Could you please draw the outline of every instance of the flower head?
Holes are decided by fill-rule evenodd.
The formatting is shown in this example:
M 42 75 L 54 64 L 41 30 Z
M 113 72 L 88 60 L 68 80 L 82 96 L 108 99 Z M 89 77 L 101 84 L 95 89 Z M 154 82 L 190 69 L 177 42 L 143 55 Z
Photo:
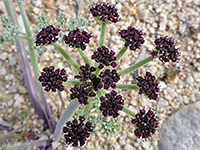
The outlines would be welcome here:
M 87 64 L 84 66 L 85 65 L 81 66 L 80 65 L 80 70 L 81 70 L 77 76 L 76 74 L 75 78 L 80 79 L 80 81 L 85 82 L 89 79 L 92 83 L 93 88 L 96 92 L 98 89 L 101 89 L 103 85 L 102 86 L 101 79 L 99 78 L 93 73 L 92 72 L 96 71 L 96 68 L 92 66 L 91 67 Z
M 151 53 L 153 57 L 156 56 L 158 56 L 160 60 L 164 63 L 165 62 L 169 62 L 171 60 L 173 62 L 175 62 L 179 60 L 178 57 L 179 55 L 180 57 L 180 53 L 178 52 L 178 48 L 176 48 L 176 46 L 172 37 L 165 36 L 165 37 L 156 38 L 154 42 L 156 46 L 154 51 Z
M 81 32 L 78 27 L 77 29 L 69 31 L 68 35 L 64 35 L 63 38 L 64 41 L 67 45 L 68 43 L 70 47 L 81 48 L 83 50 L 87 49 L 86 48 L 86 43 L 89 43 L 90 42 L 91 34 L 87 33 L 89 32 L 83 31 Z
M 150 72 L 146 72 L 146 75 L 144 77 L 140 76 L 137 78 L 135 79 L 139 82 L 136 84 L 140 87 L 139 92 L 139 94 L 145 93 L 149 98 L 150 99 L 157 100 L 158 94 L 156 93 L 160 91 L 159 90 L 157 79 L 156 81 L 155 75 L 154 77 Z
M 38 80 L 40 81 L 43 87 L 45 87 L 45 89 L 44 90 L 48 92 L 51 90 L 53 91 L 51 92 L 56 92 L 56 89 L 60 90 L 58 91 L 62 91 L 64 90 L 64 86 L 61 84 L 66 81 L 67 81 L 67 78 L 65 69 L 59 70 L 61 69 L 58 69 L 54 70 L 54 66 L 49 66 L 51 67 L 47 67 L 43 68 L 43 72 L 41 72 L 41 74 Z
M 134 132 L 136 136 L 136 137 L 141 138 L 139 137 L 144 138 L 149 138 L 154 134 L 155 134 L 157 127 L 158 129 L 158 125 L 159 123 L 158 118 L 150 108 L 146 114 L 146 112 L 143 108 L 141 111 L 140 109 L 140 112 L 136 114 L 135 118 L 130 121 L 136 126 L 136 128 Z
M 107 97 L 101 96 L 100 98 L 101 104 L 100 109 L 105 117 L 109 115 L 109 116 L 113 116 L 115 118 L 119 115 L 118 111 L 121 110 L 122 110 L 124 104 L 124 100 L 123 100 L 121 95 L 117 95 L 117 92 L 114 90 L 112 90 L 111 93 L 104 95 Z
M 51 42 L 55 42 L 59 39 L 55 37 L 59 35 L 57 34 L 61 31 L 60 30 L 59 28 L 56 28 L 52 25 L 50 25 L 44 28 L 37 34 L 36 39 L 36 46 L 47 44 L 51 44 Z
M 109 50 L 106 46 L 102 46 L 98 48 L 97 47 L 97 51 L 94 51 L 93 55 L 91 57 L 93 60 L 94 58 L 96 62 L 100 62 L 100 65 L 98 67 L 99 70 L 103 68 L 105 64 L 107 66 L 111 65 L 112 67 L 116 67 L 117 63 L 116 65 L 116 62 L 112 62 L 116 60 L 115 53 L 113 50 Z
M 106 3 L 104 2 L 102 3 L 98 3 L 94 4 L 91 6 L 90 7 L 90 11 L 93 16 L 96 17 L 103 22 L 105 22 L 109 21 L 115 23 L 119 21 L 120 19 L 119 14 L 117 10 L 115 5 L 110 3 Z
M 136 51 L 135 50 L 140 48 L 140 47 L 144 42 L 146 40 L 144 40 L 142 31 L 140 31 L 134 27 L 130 26 L 126 29 L 120 30 L 119 33 L 121 36 L 121 38 L 125 40 L 125 42 L 124 46 L 126 47 L 130 46 L 130 50 Z
M 87 138 L 89 138 L 90 134 L 90 132 L 92 132 L 94 128 L 91 123 L 91 122 L 84 123 L 85 119 L 83 116 L 79 116 L 79 121 L 76 119 L 75 119 L 71 122 L 72 121 L 68 121 L 66 124 L 66 127 L 63 127 L 63 131 L 65 140 L 67 145 L 70 145 L 72 142 L 72 146 L 78 146 L 80 142 L 80 146 L 83 146 L 84 145 Z
M 77 85 L 76 83 L 74 87 L 70 89 L 71 94 L 70 95 L 70 99 L 72 100 L 76 98 L 77 98 L 80 104 L 82 104 L 87 105 L 88 103 L 88 97 L 95 97 L 96 95 L 96 93 L 92 92 L 93 87 L 91 86 L 93 85 L 92 82 L 83 82 L 85 83 L 81 83 L 80 86 L 77 82 Z
M 110 85 L 112 88 L 116 88 L 116 84 L 114 83 L 116 83 L 120 80 L 120 76 L 115 69 L 111 70 L 110 69 L 106 69 L 105 71 L 100 73 L 100 75 L 99 75 L 102 80 L 102 81 L 104 84 L 104 89 L 109 89 Z

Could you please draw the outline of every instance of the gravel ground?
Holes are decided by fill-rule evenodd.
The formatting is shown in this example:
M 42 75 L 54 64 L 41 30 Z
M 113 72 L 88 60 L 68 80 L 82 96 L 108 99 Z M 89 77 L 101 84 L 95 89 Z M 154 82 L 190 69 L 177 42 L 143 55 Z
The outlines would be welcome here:
M 159 60 L 155 60 L 149 63 L 140 69 L 140 74 L 143 76 L 146 70 L 152 71 L 152 74 L 156 75 L 160 83 L 161 89 L 158 103 L 149 100 L 143 96 L 139 95 L 136 91 L 122 91 L 125 101 L 126 106 L 136 112 L 142 107 L 154 109 L 160 118 L 160 129 L 167 118 L 175 113 L 179 109 L 185 105 L 196 102 L 200 96 L 199 87 L 200 89 L 200 25 L 200 0 L 142 0 L 138 1 L 134 0 L 112 0 L 111 3 L 116 3 L 121 16 L 121 21 L 114 25 L 112 24 L 107 26 L 107 31 L 105 45 L 117 52 L 122 48 L 123 44 L 119 37 L 118 30 L 123 29 L 131 24 L 137 28 L 142 30 L 145 36 L 145 42 L 142 49 L 146 50 L 146 57 L 153 48 L 153 42 L 155 38 L 161 35 L 168 35 L 174 37 L 180 49 L 181 55 L 179 63 L 175 65 L 163 65 Z M 34 114 L 24 83 L 16 48 L 14 43 L 3 43 L 4 50 L 0 52 L 0 107 L 1 111 L 0 116 L 0 123 L 16 130 L 28 131 L 32 130 L 36 132 L 40 139 L 46 139 L 49 135 L 49 131 L 43 131 L 41 125 Z M 159 149 L 159 131 L 151 139 L 143 141 L 136 138 L 134 134 L 134 127 L 130 122 L 130 118 L 125 113 L 121 113 L 122 130 L 118 134 L 106 136 L 101 133 L 96 133 L 90 137 L 89 141 L 83 149 L 92 150 L 143 150 L 155 150 Z M 64 12 L 67 18 L 76 17 L 76 4 L 74 0 L 69 0 L 65 1 L 59 0 L 49 0 L 45 1 L 39 0 L 29 1 L 31 0 L 25 0 L 25 5 L 31 20 L 31 26 L 33 30 L 36 25 L 37 16 L 43 13 L 48 16 L 49 21 L 53 21 L 58 12 Z M 101 25 L 93 19 L 89 13 L 90 0 L 82 0 L 81 3 L 80 15 L 89 19 L 89 25 L 85 28 L 92 33 L 93 37 L 85 52 L 90 55 L 97 46 L 100 34 Z M 54 50 L 52 46 L 48 46 L 48 50 L 38 59 L 40 69 L 48 65 L 53 65 L 66 68 L 69 79 L 73 79 L 75 70 Z M 69 103 L 69 86 L 62 94 L 64 101 L 64 105 L 57 94 L 48 94 L 47 99 L 56 120 L 57 121 L 64 109 Z M 120 61 L 119 69 L 127 67 L 136 59 L 140 51 L 132 52 L 128 50 L 124 57 Z M 6 145 L 15 144 L 29 141 L 25 138 L 20 139 L 16 138 L 15 140 L 9 140 L 4 142 L 0 141 L 0 144 Z M 134 83 L 133 74 L 128 74 L 119 82 L 124 83 Z M 71 147 L 66 148 L 63 138 L 59 143 L 54 143 L 55 149 L 72 149 Z M 79 64 L 84 64 L 79 56 L 70 49 L 68 49 L 70 55 L 77 60 Z M 0 15 L 6 14 L 3 2 L 0 0 Z M 172 76 L 166 76 L 166 73 L 170 71 L 170 68 L 176 69 L 176 73 Z M 23 120 L 20 114 L 27 109 L 28 119 Z M 32 4 L 33 10 L 28 9 Z M 4 30 L 0 27 L 0 33 Z M 18 14 L 20 10 L 16 7 Z M 0 133 L 6 133 L 6 131 L 1 131 Z

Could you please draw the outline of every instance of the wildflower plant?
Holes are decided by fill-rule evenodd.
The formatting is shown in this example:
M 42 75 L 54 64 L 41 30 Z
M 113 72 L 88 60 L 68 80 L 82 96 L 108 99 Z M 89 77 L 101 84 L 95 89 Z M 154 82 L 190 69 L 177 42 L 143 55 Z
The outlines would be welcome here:
M 151 100 L 157 101 L 159 96 L 159 83 L 156 78 L 150 71 L 146 71 L 146 75 L 137 77 L 137 84 L 119 84 L 118 82 L 123 76 L 136 70 L 151 61 L 158 58 L 163 62 L 168 62 L 172 61 L 174 63 L 178 61 L 180 55 L 173 39 L 167 36 L 155 38 L 155 49 L 151 51 L 150 56 L 134 64 L 127 68 L 120 70 L 116 69 L 118 62 L 127 50 L 136 51 L 144 44 L 144 35 L 142 31 L 131 25 L 125 29 L 119 30 L 119 34 L 124 41 L 124 45 L 122 49 L 116 52 L 104 44 L 106 33 L 106 26 L 112 23 L 114 26 L 120 19 L 119 14 L 115 5 L 110 3 L 97 3 L 90 6 L 90 12 L 97 21 L 101 23 L 101 34 L 98 46 L 90 57 L 84 53 L 93 33 L 82 28 L 86 23 L 85 19 L 78 19 L 78 21 L 70 18 L 70 27 L 67 29 L 62 28 L 65 16 L 61 14 L 56 19 L 58 23 L 50 24 L 43 14 L 39 19 L 39 26 L 36 31 L 34 41 L 31 40 L 30 30 L 22 2 L 18 0 L 19 7 L 23 17 L 27 33 L 25 37 L 30 45 L 31 53 L 30 53 L 34 68 L 34 72 L 37 80 L 38 86 L 44 89 L 46 93 L 59 91 L 62 92 L 66 86 L 71 86 L 70 93 L 70 103 L 55 125 L 52 117 L 51 112 L 45 99 L 42 100 L 43 105 L 45 113 L 46 122 L 52 133 L 54 134 L 52 138 L 45 141 L 37 141 L 33 143 L 22 145 L 22 148 L 34 145 L 40 146 L 49 145 L 53 142 L 57 141 L 63 136 L 67 145 L 78 146 L 84 146 L 91 133 L 102 131 L 106 134 L 113 133 L 119 131 L 121 126 L 119 119 L 121 110 L 130 116 L 130 122 L 135 128 L 134 132 L 137 138 L 147 139 L 152 137 L 156 132 L 159 126 L 159 121 L 158 117 L 152 109 L 147 110 L 142 109 L 136 114 L 125 106 L 126 99 L 120 89 L 133 90 L 138 90 L 138 94 L 143 94 Z M 68 80 L 65 69 L 60 69 L 55 66 L 48 66 L 38 69 L 33 47 L 34 45 L 38 47 L 53 46 L 66 60 L 70 64 L 75 68 L 77 72 L 74 76 L 74 80 Z M 84 61 L 84 64 L 79 64 L 67 53 L 68 49 L 73 47 L 78 52 Z M 20 34 L 16 28 L 16 33 L 11 33 L 16 38 L 21 38 Z M 96 109 L 98 116 L 93 115 L 91 109 Z M 7 40 L 4 35 L 1 35 L 1 41 Z M 58 43 L 64 43 L 63 49 Z M 93 64 L 90 60 L 94 60 Z

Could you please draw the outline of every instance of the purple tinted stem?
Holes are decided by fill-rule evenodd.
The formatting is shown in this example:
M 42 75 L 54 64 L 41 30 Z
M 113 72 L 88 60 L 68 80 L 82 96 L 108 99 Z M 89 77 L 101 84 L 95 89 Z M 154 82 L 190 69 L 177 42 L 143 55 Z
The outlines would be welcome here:
M 33 66 L 33 70 L 35 75 L 36 81 L 40 95 L 41 100 L 44 107 L 44 109 L 48 124 L 52 133 L 54 132 L 55 126 L 55 122 L 52 116 L 52 114 L 46 99 L 43 89 L 40 84 L 38 80 L 39 76 L 39 72 L 37 60 L 36 56 L 35 51 L 33 48 L 33 43 L 31 39 L 31 31 L 27 15 L 24 7 L 21 1 L 18 0 L 18 5 L 20 9 L 20 12 L 22 16 L 23 20 L 27 35 L 30 38 L 27 40 L 30 54 L 32 66 Z
M 28 143 L 25 143 L 17 145 L 8 146 L 4 147 L 0 147 L 4 150 L 14 150 L 18 149 L 19 150 L 20 149 L 24 149 L 30 147 L 36 146 L 37 147 L 41 146 L 46 147 L 48 145 L 50 145 L 50 140 L 43 140 L 39 141 L 36 141 Z
M 44 120 L 44 124 L 46 129 L 47 127 L 47 120 L 43 109 L 39 101 L 39 99 L 37 95 L 36 89 L 32 75 L 27 56 L 27 53 L 24 42 L 23 40 L 15 38 L 15 40 L 17 48 L 18 55 L 20 59 L 21 68 L 22 68 L 24 78 L 26 87 L 29 94 L 30 99 L 34 108 L 36 113 L 38 114 L 39 118 Z M 18 23 L 16 19 L 15 13 L 12 1 L 7 0 L 4 0 L 4 4 L 5 4 L 8 15 L 10 16 L 15 25 L 18 25 Z

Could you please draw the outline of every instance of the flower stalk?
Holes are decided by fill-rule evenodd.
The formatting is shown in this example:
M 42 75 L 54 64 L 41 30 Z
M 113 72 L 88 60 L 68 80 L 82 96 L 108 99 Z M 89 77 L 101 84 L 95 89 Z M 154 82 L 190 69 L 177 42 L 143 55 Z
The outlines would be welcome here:
M 139 87 L 135 84 L 116 84 L 116 88 L 121 89 L 134 90 L 139 90 Z
M 129 109 L 124 106 L 123 107 L 122 111 L 123 111 L 134 118 L 135 118 L 135 116 L 136 114 Z
M 84 51 L 79 48 L 77 48 L 79 53 L 84 61 L 86 63 L 84 64 L 89 64 L 90 67 L 91 65 L 91 64 L 87 56 L 84 52 L 82 52 Z
M 127 68 L 117 72 L 119 73 L 117 74 L 121 75 L 125 75 L 137 69 L 147 63 L 151 61 L 152 59 L 153 61 L 153 56 L 150 56 L 146 58 L 135 64 L 134 64 L 131 66 Z
M 52 42 L 52 44 L 63 56 L 77 71 L 81 71 L 79 67 L 81 67 L 68 55 L 70 54 L 68 54 L 57 44 Z
M 116 62 L 120 60 L 120 59 L 124 54 L 126 52 L 127 48 L 124 46 L 118 53 L 116 56 L 117 60 L 116 58 Z

